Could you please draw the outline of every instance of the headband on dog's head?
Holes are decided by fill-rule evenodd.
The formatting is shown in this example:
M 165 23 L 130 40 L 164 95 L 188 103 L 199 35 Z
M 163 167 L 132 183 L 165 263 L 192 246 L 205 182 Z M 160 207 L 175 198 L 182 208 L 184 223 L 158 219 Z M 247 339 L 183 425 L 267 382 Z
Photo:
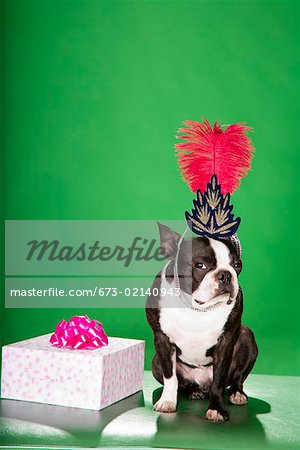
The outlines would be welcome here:
M 195 234 L 212 238 L 230 238 L 241 256 L 241 246 L 236 233 L 241 220 L 238 216 L 236 219 L 232 213 L 233 207 L 230 203 L 230 195 L 240 186 L 240 180 L 250 171 L 254 148 L 251 141 L 247 134 L 252 129 L 244 124 L 240 123 L 229 125 L 220 125 L 216 122 L 212 127 L 206 119 L 201 122 L 193 121 L 185 121 L 186 128 L 180 128 L 178 138 L 183 141 L 175 146 L 179 165 L 183 178 L 187 183 L 192 191 L 196 193 L 196 197 L 193 201 L 193 208 L 191 212 L 186 211 L 185 216 L 189 227 Z

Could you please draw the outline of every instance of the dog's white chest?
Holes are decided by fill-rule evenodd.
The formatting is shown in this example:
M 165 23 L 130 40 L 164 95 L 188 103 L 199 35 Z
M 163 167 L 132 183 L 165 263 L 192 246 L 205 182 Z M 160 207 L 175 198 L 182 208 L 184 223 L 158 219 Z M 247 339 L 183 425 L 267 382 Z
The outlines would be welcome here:
M 205 312 L 197 312 L 190 308 L 162 308 L 160 311 L 160 323 L 162 331 L 169 337 L 170 341 L 174 344 L 181 350 L 180 360 L 194 366 L 205 365 L 212 361 L 212 357 L 206 357 L 207 350 L 214 346 L 222 333 L 224 326 L 233 307 L 233 304 L 229 305 L 225 304 L 218 308 Z

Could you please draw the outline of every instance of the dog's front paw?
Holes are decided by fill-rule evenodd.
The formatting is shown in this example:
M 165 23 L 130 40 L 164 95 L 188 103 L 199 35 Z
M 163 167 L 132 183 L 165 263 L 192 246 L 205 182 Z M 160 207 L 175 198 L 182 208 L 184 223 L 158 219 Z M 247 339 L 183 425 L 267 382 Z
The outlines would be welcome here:
M 154 410 L 157 412 L 172 413 L 176 412 L 176 405 L 174 402 L 161 399 L 160 399 L 155 403 L 154 408 Z
M 228 420 L 229 417 L 227 412 L 224 410 L 220 411 L 215 409 L 208 409 L 206 413 L 206 419 L 213 422 L 223 422 L 227 420 Z
M 231 394 L 229 398 L 229 401 L 233 404 L 238 405 L 242 405 L 246 404 L 248 399 L 247 398 L 246 394 L 242 392 L 237 391 L 237 392 Z

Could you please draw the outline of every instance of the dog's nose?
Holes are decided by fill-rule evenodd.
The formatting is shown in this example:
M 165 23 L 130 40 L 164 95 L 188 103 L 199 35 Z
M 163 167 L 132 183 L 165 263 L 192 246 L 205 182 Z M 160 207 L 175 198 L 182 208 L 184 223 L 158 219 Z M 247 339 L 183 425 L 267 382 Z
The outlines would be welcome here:
M 223 285 L 228 285 L 230 283 L 231 279 L 231 273 L 228 271 L 220 271 L 218 274 L 218 279 L 220 284 Z

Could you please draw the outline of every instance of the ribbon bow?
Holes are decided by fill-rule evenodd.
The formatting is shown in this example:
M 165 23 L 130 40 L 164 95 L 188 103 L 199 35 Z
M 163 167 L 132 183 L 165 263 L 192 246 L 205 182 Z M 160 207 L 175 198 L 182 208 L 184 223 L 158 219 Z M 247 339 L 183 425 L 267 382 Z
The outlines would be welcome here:
M 68 322 L 64 320 L 60 321 L 57 325 L 55 331 L 51 336 L 49 342 L 56 347 L 63 347 L 73 349 L 96 349 L 108 345 L 108 338 L 103 328 L 101 323 L 96 320 L 92 320 L 86 315 L 72 317 Z

